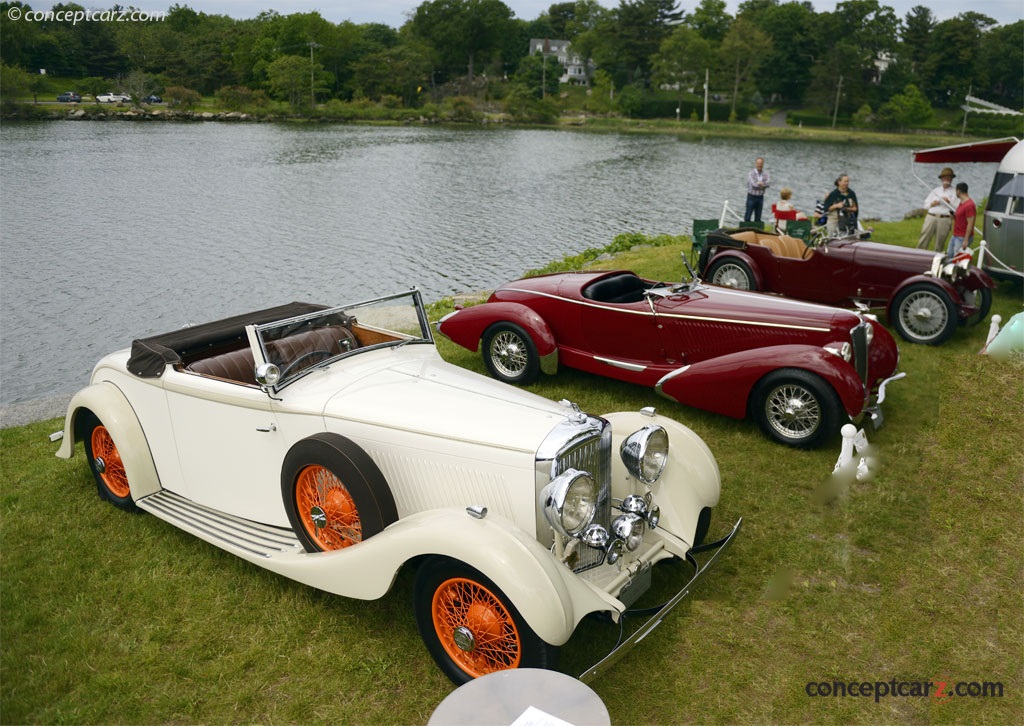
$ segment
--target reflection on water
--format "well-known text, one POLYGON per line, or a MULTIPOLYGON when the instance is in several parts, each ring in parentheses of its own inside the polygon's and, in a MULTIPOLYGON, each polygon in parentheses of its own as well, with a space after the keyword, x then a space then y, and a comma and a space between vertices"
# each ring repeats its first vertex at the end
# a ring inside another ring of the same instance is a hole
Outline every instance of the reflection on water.
MULTIPOLYGON (((683 233, 693 218, 718 217, 724 199, 742 207, 745 175, 757 155, 765 155, 777 189, 790 185, 797 207, 809 208, 828 192, 837 173, 849 173, 865 216, 896 219, 921 203, 928 189, 912 178, 909 150, 858 145, 719 140, 685 141, 669 137, 534 130, 206 124, 50 122, 0 127, 0 352, 0 404, 35 399, 78 389, 101 354, 130 344, 131 339, 293 300, 338 304, 419 286, 428 301, 450 294, 489 288, 564 255, 606 245, 620 232, 683 233)), ((993 165, 976 171, 957 168, 958 179, 986 189, 993 165)), ((681 270, 665 270, 665 279, 680 275, 681 270)))

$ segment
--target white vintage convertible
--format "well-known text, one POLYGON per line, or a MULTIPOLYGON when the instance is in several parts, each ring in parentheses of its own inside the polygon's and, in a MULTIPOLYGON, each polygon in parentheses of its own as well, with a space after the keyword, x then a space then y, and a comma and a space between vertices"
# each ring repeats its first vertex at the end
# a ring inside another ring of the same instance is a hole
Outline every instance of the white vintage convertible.
POLYGON ((413 291, 339 307, 294 303, 134 341, 131 347, 105 356, 69 404, 58 457, 70 458, 81 440, 101 497, 124 510, 144 510, 242 558, 294 580, 343 596, 371 600, 386 594, 403 565, 415 566, 414 612, 428 651, 456 684, 501 668, 554 667, 557 652, 587 613, 607 613, 617 620, 650 585, 653 564, 676 557, 692 564, 692 575, 660 611, 580 678, 591 680, 660 623, 730 544, 741 522, 721 541, 703 545, 720 491, 719 469, 709 449, 690 429, 649 409, 593 417, 567 402, 555 403, 444 362, 436 350, 419 292, 413 291))

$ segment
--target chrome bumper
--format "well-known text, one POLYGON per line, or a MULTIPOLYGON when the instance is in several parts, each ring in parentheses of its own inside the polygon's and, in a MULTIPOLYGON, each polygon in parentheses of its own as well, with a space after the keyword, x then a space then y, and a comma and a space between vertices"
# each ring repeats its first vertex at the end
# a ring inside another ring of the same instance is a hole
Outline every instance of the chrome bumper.
POLYGON ((699 583, 705 574, 729 547, 744 521, 740 518, 726 537, 715 542, 694 548, 687 553, 687 559, 695 569, 695 573, 689 582, 628 638, 610 652, 596 664, 578 676, 579 680, 586 683, 601 675, 638 643, 660 625, 668 615, 699 583), (702 567, 695 559, 694 554, 715 550, 713 555, 702 567))
POLYGON ((872 425, 875 430, 879 429, 885 421, 881 409, 881 405, 885 398, 885 389, 888 384, 894 381, 905 377, 907 373, 901 372, 886 379, 879 385, 877 398, 874 404, 866 407, 862 414, 854 419, 853 423, 858 425, 866 418, 872 425))

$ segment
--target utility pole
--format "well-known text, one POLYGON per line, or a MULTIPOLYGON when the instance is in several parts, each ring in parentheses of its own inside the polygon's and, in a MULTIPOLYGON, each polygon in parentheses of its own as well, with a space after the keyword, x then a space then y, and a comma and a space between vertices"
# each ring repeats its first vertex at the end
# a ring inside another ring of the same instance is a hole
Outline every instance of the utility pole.
POLYGON ((843 76, 840 74, 837 86, 835 104, 832 122, 832 128, 834 129, 836 125, 841 88, 843 80, 843 76))
POLYGON ((706 73, 704 87, 704 106, 703 123, 707 124, 709 120, 708 105, 709 83, 709 67, 706 67, 706 73))
POLYGON ((322 47, 313 41, 308 42, 310 50, 310 79, 311 101, 311 110, 315 108, 316 104, 315 102, 314 79, 314 67, 313 52, 314 48, 322 47))

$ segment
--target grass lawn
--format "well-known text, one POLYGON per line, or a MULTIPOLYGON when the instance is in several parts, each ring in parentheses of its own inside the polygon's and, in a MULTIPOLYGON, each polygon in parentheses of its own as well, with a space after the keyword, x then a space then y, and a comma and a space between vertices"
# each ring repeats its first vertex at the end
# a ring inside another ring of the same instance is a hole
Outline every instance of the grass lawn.
MULTIPOLYGON (((717 570, 659 629, 593 685, 616 724, 733 723, 1019 723, 1024 717, 1024 481, 1024 364, 996 362, 978 354, 988 329, 987 324, 959 330, 950 342, 937 348, 901 344, 901 368, 909 375, 888 389, 885 427, 868 435, 880 450, 881 468, 873 481, 846 485, 832 498, 821 496, 839 446, 807 453, 769 443, 751 422, 739 422, 677 405, 646 389, 570 371, 542 379, 530 389, 550 399, 570 398, 594 413, 653 405, 690 426, 709 443, 720 464, 724 489, 711 534, 721 536, 738 516, 745 527, 717 570), (875 682, 929 683, 930 696, 874 696, 875 682), (816 695, 838 683, 871 682, 871 694, 840 697, 816 695), (977 684, 948 699, 935 696, 939 682, 977 684), (1001 684, 1001 695, 975 695, 985 682, 1001 684)), ((411 610, 412 576, 404 571, 386 598, 368 603, 328 595, 265 572, 148 515, 127 515, 99 501, 80 449, 71 462, 56 459, 47 435, 62 425, 57 419, 0 431, 2 482, 0 490, 0 723, 423 723, 453 687, 438 671, 418 637, 411 610)), ((680 279, 679 245, 630 249, 599 266, 629 268, 654 279, 680 279)), ((587 620, 562 654, 563 667, 574 674, 601 656, 610 628, 587 620)), ((1021 309, 1021 289, 1004 283, 995 294, 993 310, 1006 320, 1021 309)), ((897 243, 915 238, 919 221, 877 225, 875 240, 897 243)), ((484 373, 479 356, 440 340, 441 355, 455 363, 484 373)))

